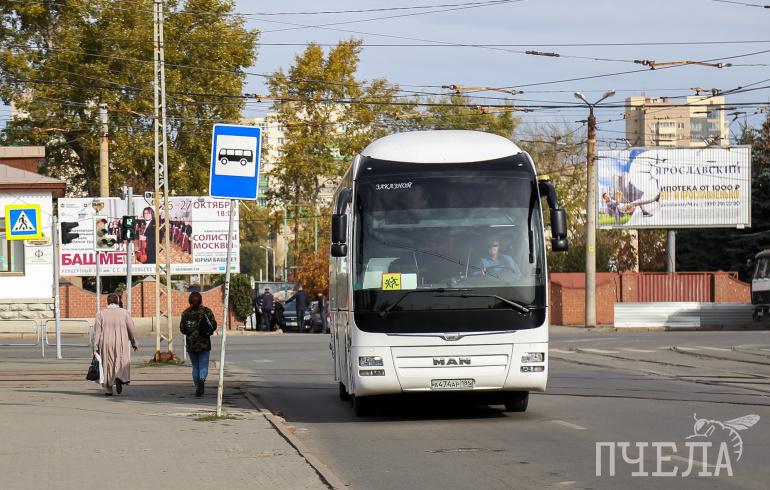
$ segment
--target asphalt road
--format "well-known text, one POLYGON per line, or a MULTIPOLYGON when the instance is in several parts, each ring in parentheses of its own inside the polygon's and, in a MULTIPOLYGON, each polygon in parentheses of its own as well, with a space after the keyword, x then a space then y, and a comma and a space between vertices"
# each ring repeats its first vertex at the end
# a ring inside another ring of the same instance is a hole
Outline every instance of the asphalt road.
MULTIPOLYGON (((388 489, 649 488, 738 488, 767 489, 770 483, 770 331, 612 333, 574 329, 555 329, 551 334, 549 391, 531 395, 527 413, 504 413, 501 407, 449 406, 440 400, 401 400, 381 409, 375 418, 356 418, 349 404, 338 400, 326 335, 294 334, 268 337, 228 336, 227 366, 249 382, 248 388, 263 404, 295 426, 298 438, 353 489, 388 489), (697 450, 690 476, 681 476, 691 464, 688 443, 704 441, 702 434, 712 425, 716 430, 706 439, 714 443, 705 460, 697 450), (615 476, 609 476, 609 451, 601 450, 601 476, 597 476, 597 443, 615 443, 615 476), (731 432, 722 423, 749 415, 760 416, 755 425, 731 432), (638 458, 638 444, 645 444, 641 466, 624 461, 620 443, 630 443, 627 460, 638 458), (674 443, 677 450, 663 449, 661 454, 672 458, 658 466, 654 443, 674 443), (729 443, 730 472, 716 454, 721 440, 729 443), (653 472, 672 471, 676 466, 677 476, 651 476, 653 472), (739 460, 733 434, 741 436, 742 450, 739 460), (631 476, 634 471, 648 471, 648 476, 631 476), (720 460, 720 476, 705 476, 715 473, 720 460)), ((5 348, 0 354, 10 358, 34 355, 33 348, 5 348)), ((88 357, 87 348, 66 347, 65 356, 88 357)), ((219 360, 219 338, 213 338, 212 360, 219 360)), ((150 338, 142 340, 142 355, 154 349, 150 338)))
POLYGON ((326 335, 289 334, 276 337, 228 337, 228 365, 251 378, 250 390, 270 409, 286 418, 305 445, 353 489, 447 488, 504 489, 517 488, 768 488, 770 443, 770 332, 668 332, 622 333, 560 329, 551 334, 551 369, 547 393, 531 395, 527 413, 504 413, 501 407, 453 407, 434 399, 416 404, 411 400, 396 401, 368 420, 355 417, 348 403, 338 400, 326 335), (753 427, 733 431, 703 420, 695 433, 696 418, 722 422, 753 414, 761 417, 753 427), (714 445, 705 460, 700 449, 690 459, 688 442, 704 441, 702 433, 712 424, 718 429, 709 436, 714 445), (742 437, 741 459, 731 452, 729 464, 717 456, 720 438, 734 446, 734 432, 742 437), (609 451, 603 448, 601 476, 597 476, 597 442, 615 443, 615 476, 609 476, 609 451), (643 463, 627 464, 617 443, 631 443, 626 458, 631 461, 640 454, 637 444, 650 443, 643 451, 643 463), (659 467, 653 443, 675 443, 676 449, 662 448, 662 456, 672 456, 659 467), (677 467, 677 476, 631 476, 633 471, 673 471, 677 467), (691 459, 695 460, 689 476, 683 477, 691 459), (715 473, 719 463, 719 476, 704 476, 715 473))

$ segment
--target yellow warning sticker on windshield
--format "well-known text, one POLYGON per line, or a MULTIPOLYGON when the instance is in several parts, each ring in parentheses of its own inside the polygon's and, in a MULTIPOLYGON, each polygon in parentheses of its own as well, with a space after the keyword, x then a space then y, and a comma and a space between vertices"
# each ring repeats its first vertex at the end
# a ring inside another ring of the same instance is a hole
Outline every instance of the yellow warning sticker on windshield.
POLYGON ((399 290, 402 288, 401 283, 401 273, 383 273, 382 276, 382 290, 399 290))

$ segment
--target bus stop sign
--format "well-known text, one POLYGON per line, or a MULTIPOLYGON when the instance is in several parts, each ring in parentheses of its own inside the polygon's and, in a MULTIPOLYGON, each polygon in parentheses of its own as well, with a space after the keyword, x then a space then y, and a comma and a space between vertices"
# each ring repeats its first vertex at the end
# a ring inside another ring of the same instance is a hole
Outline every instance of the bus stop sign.
POLYGON ((229 199, 256 200, 258 192, 260 152, 261 144, 261 129, 255 126, 215 124, 213 129, 209 193, 210 197, 229 199))

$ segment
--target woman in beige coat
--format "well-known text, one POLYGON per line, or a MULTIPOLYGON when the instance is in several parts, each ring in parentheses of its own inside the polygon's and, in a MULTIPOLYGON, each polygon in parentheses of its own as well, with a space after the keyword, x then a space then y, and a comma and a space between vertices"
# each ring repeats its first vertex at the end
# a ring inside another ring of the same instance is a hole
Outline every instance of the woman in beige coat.
POLYGON ((108 295, 107 301, 108 306, 96 315, 95 324, 96 335, 95 340, 95 346, 101 357, 104 374, 104 383, 105 395, 111 396, 114 384, 119 395, 122 391, 122 384, 130 384, 130 365, 129 340, 133 349, 137 351, 136 340, 133 330, 133 322, 128 312, 118 306, 119 296, 115 293, 108 295))

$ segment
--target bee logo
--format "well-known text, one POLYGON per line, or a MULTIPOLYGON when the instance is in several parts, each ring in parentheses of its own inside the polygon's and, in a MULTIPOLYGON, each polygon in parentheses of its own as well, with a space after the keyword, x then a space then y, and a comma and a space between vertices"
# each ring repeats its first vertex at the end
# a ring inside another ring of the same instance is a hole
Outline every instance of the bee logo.
POLYGON ((702 418, 697 418, 697 414, 693 414, 694 421, 693 434, 687 437, 687 439, 696 438, 711 438, 713 435, 718 437, 721 432, 726 433, 732 445, 731 450, 736 458, 735 461, 739 461, 742 455, 743 447, 743 441, 739 431, 745 430, 753 426, 760 420, 760 415, 752 414, 722 422, 723 421, 713 420, 702 418))

